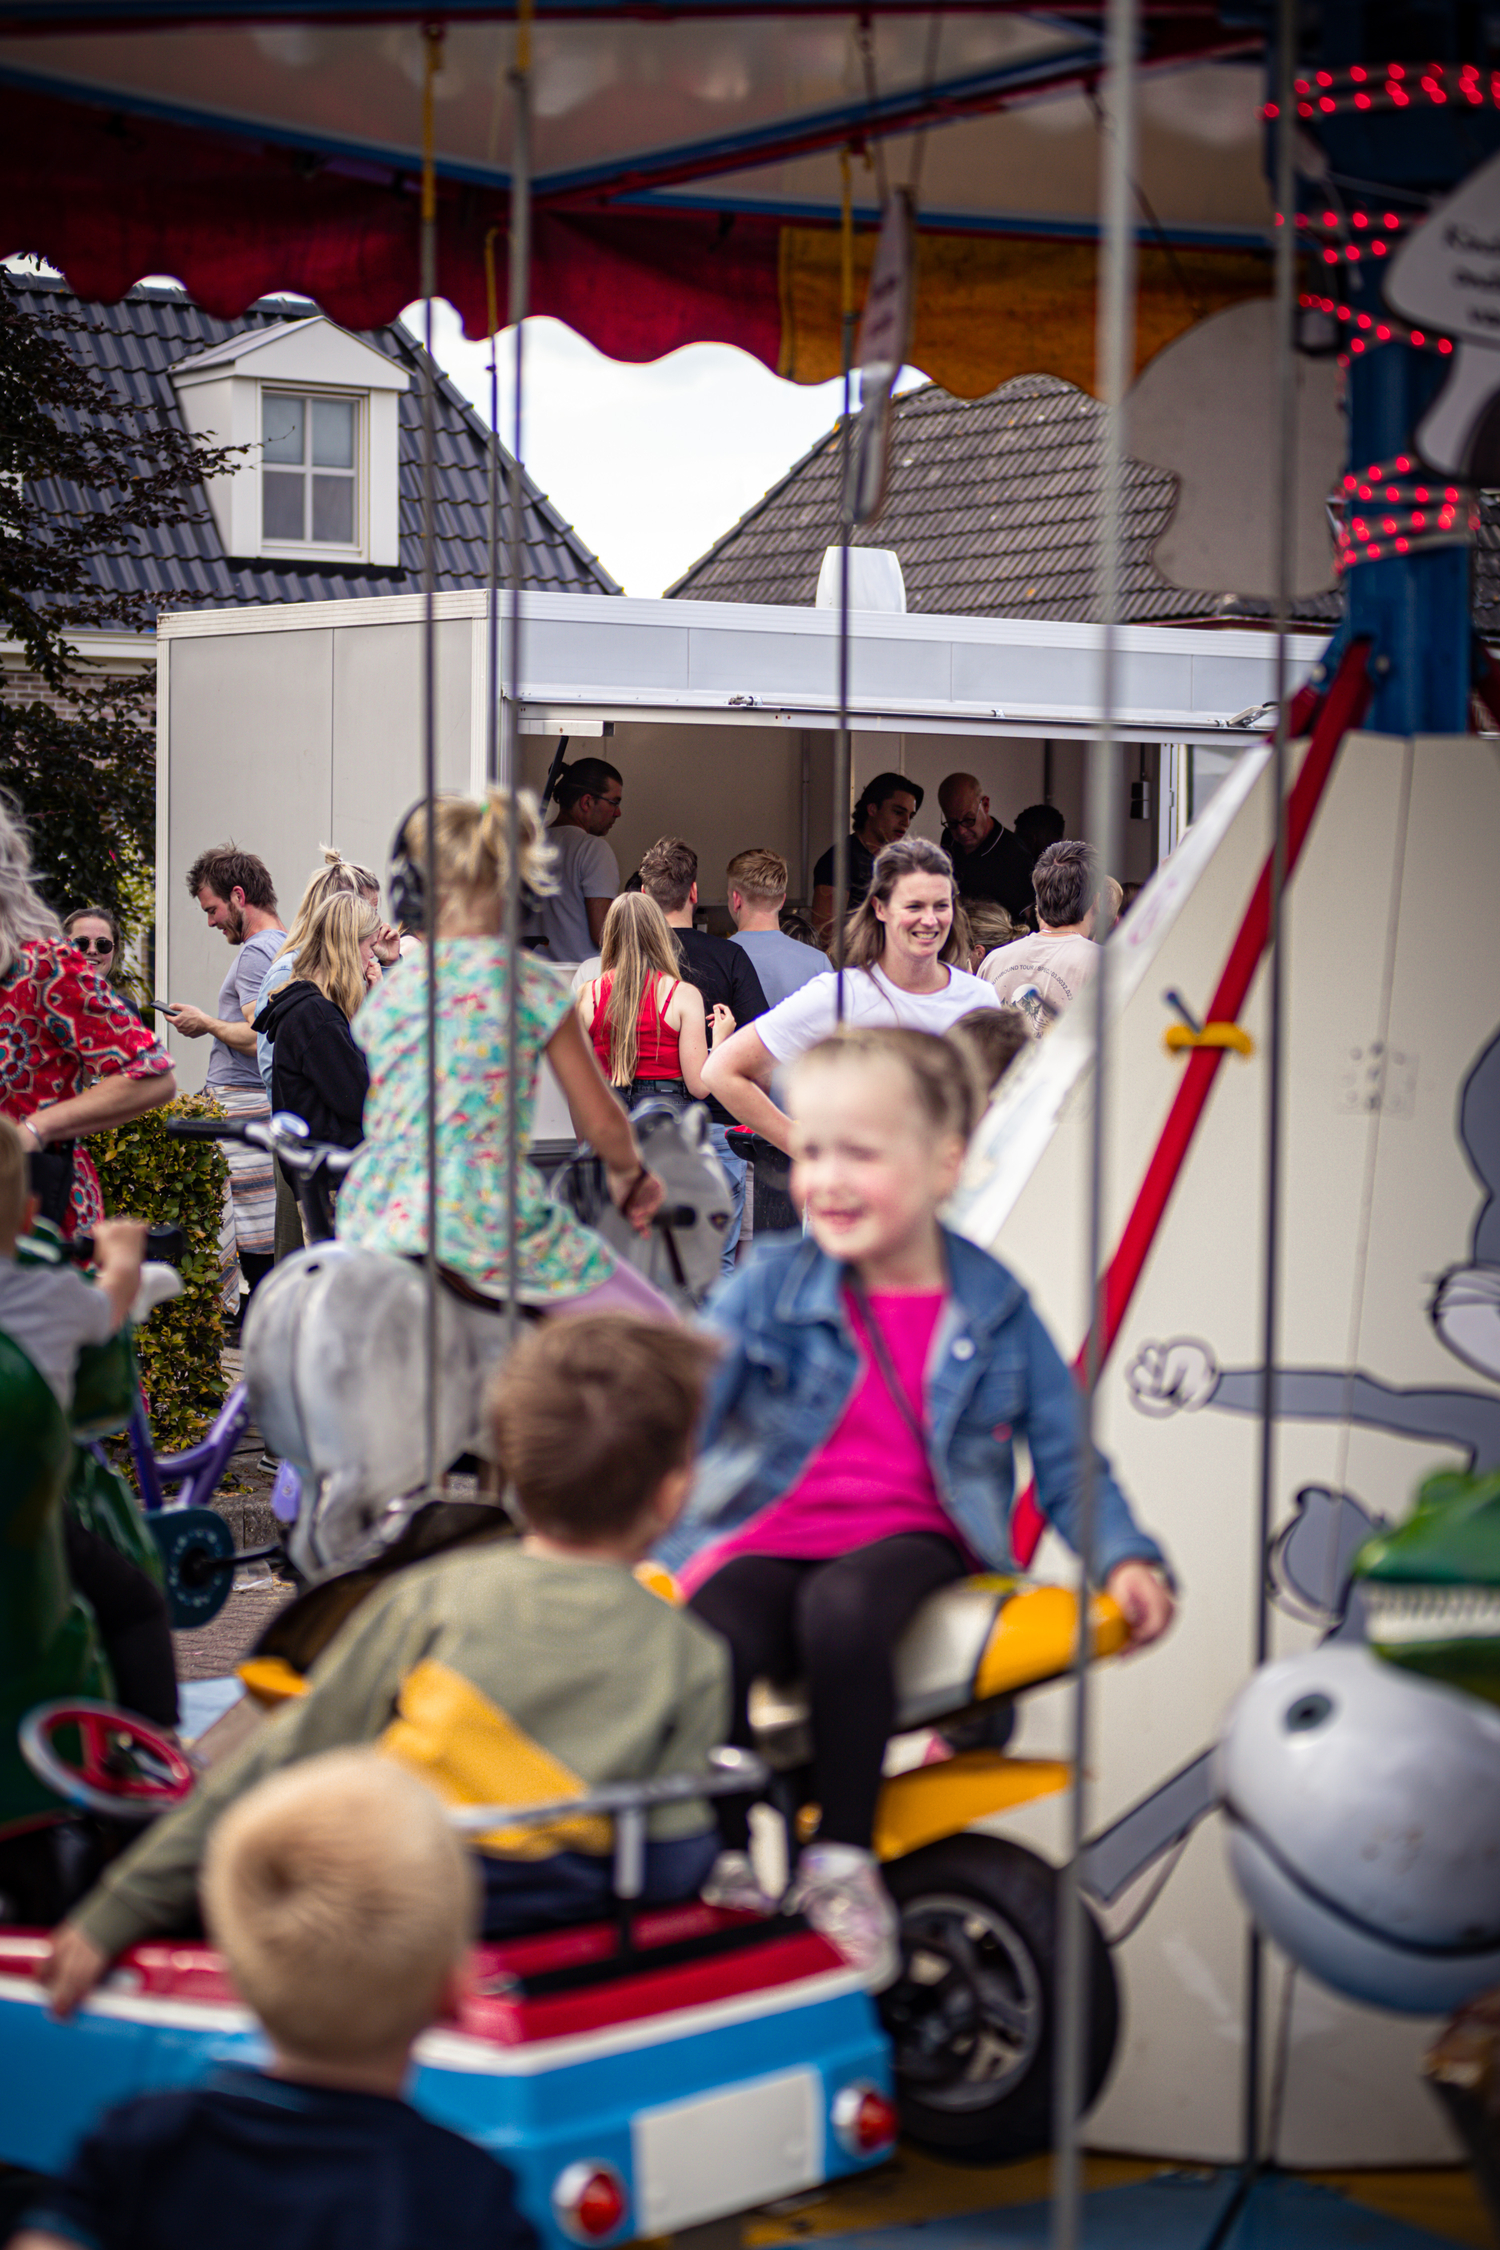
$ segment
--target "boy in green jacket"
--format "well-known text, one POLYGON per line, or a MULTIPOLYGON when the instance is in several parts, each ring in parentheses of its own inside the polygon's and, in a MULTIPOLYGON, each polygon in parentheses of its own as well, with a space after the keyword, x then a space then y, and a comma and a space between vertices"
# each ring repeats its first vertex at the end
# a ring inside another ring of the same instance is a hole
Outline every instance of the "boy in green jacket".
MULTIPOLYGON (((677 1518, 692 1475, 692 1439, 713 1348, 686 1332, 614 1314, 547 1323, 526 1336, 501 1369, 492 1398, 496 1443, 527 1525, 525 1536, 434 1558, 397 1576, 361 1604, 313 1668, 305 1693, 291 1700, 111 1867, 56 1934, 46 1978, 58 2016, 70 2014, 125 1947, 192 1921, 205 1842, 224 1809, 270 1772, 334 1748, 372 1744, 424 1778, 450 1803, 536 1805, 613 1783, 702 1771, 729 1723, 729 1665, 723 1642, 690 1613, 645 1590, 632 1570, 677 1518)), ((611 1830, 608 1820, 584 1817, 479 1837, 487 1936, 585 1917, 609 1898, 611 1830)), ((645 1900, 691 1896, 714 1862, 717 1836, 704 1801, 656 1807, 649 1816, 645 1900)))

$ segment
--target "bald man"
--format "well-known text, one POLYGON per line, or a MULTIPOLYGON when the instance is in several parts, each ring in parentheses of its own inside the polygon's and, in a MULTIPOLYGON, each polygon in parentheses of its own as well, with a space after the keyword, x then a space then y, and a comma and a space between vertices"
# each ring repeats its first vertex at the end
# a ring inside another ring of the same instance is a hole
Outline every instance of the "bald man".
POLYGON ((988 796, 983 794, 976 776, 960 772, 945 777, 937 791, 945 824, 940 843, 953 860, 961 899, 996 902, 1017 918, 1033 903, 1031 856, 1013 832, 1007 830, 991 814, 988 796))

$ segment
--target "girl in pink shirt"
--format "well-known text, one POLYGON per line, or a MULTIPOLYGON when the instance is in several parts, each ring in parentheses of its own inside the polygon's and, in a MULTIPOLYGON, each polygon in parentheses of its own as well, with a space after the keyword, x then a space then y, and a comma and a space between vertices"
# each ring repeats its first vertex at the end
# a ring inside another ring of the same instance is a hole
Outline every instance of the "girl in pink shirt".
MULTIPOLYGON (((774 1239, 708 1309, 727 1347, 709 1416, 707 1470, 723 1451, 755 1466, 728 1503, 710 1496, 718 1478, 706 1474, 665 1554, 697 1613, 730 1643, 736 1703, 735 1740, 748 1742, 747 1694, 755 1678, 807 1678, 812 1708, 818 1835, 799 1860, 795 1903, 880 1990, 899 1967, 895 1913, 870 1849, 884 1749, 895 1719, 893 1648, 925 1598, 948 1582, 1007 1561, 1012 1429, 1029 1437, 1042 1505, 1068 1536, 1078 1447, 1076 1388, 1017 1282, 986 1253, 941 1228, 938 1213, 955 1187, 980 1097, 965 1057, 948 1041, 912 1031, 856 1029, 813 1049, 793 1067, 794 1195, 804 1203, 810 1240, 774 1239)), ((1165 1629, 1173 1610, 1158 1551, 1103 1470, 1093 1563, 1143 1644, 1165 1629)), ((747 1805, 720 1800, 724 1850, 705 1895, 723 1904, 764 1907, 748 1856, 747 1805)))

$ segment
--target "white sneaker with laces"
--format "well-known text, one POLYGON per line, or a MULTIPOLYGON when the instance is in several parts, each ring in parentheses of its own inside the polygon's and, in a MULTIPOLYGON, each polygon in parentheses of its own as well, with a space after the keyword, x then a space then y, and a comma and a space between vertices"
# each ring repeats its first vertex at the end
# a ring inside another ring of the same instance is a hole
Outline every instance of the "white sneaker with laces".
POLYGON ((894 1903, 886 1890, 873 1854, 856 1847, 834 1843, 813 1843, 801 1853, 795 1886, 787 1904, 840 1951, 873 1993, 883 1990, 894 1981, 900 1970, 899 1921, 894 1903))
POLYGON ((719 1909, 769 1916, 777 1912, 777 1903, 762 1889, 748 1853, 737 1850, 725 1850, 719 1854, 699 1894, 704 1903, 719 1909))

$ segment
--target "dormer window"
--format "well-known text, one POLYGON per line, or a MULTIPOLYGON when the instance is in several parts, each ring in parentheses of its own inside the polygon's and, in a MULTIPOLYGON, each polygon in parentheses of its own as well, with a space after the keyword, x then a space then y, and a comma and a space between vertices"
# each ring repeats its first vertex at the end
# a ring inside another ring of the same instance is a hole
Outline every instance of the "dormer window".
POLYGON ((188 429, 245 449, 242 468, 208 483, 207 498, 228 558, 277 558, 299 565, 400 565, 399 409, 411 379, 403 367, 319 314, 254 327, 175 366, 171 375, 188 429))
POLYGON ((262 390, 262 535, 265 545, 308 543, 324 549, 337 546, 356 548, 359 542, 358 471, 359 400, 353 398, 301 395, 266 388, 262 390))

